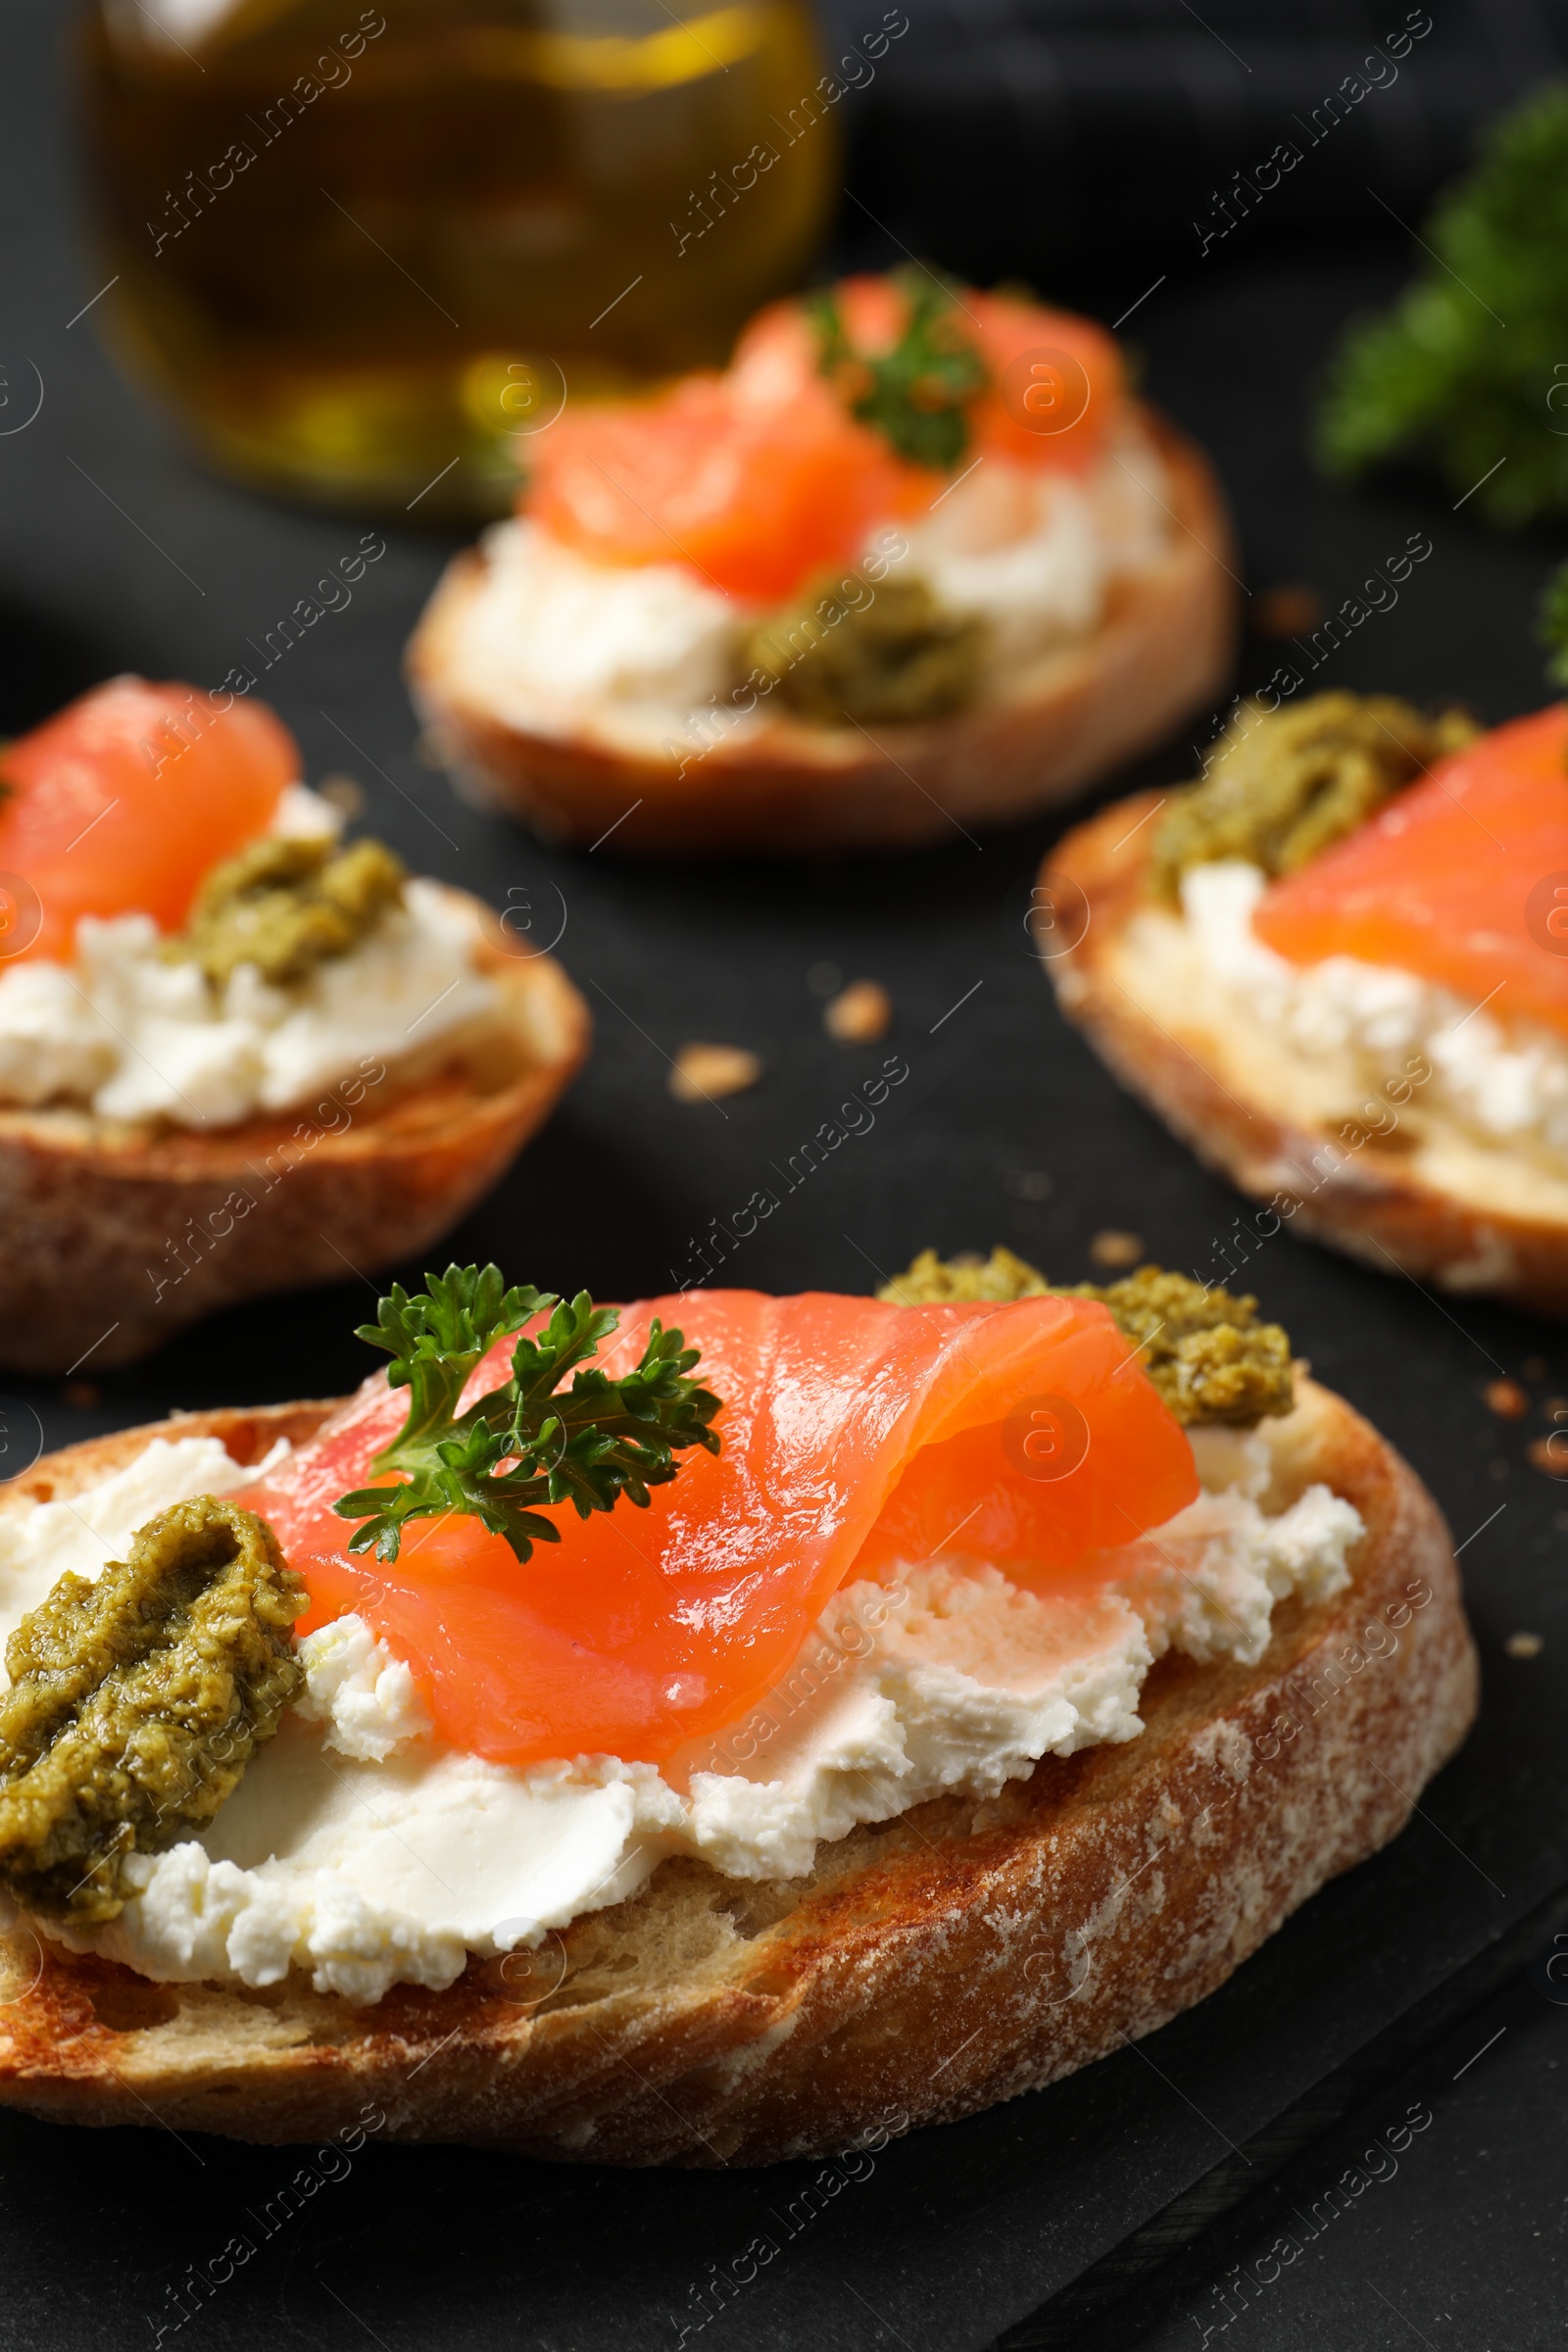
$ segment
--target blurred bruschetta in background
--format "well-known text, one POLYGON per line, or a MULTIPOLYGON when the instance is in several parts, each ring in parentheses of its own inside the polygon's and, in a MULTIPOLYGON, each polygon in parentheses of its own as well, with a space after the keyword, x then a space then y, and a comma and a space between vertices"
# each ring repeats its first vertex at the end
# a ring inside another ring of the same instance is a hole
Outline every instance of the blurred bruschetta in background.
POLYGON ((263 705, 126 677, 107 682, 0 755, 0 1364, 30 1372, 97 1372, 138 1357, 212 1309, 251 1296, 370 1271, 438 1238, 491 1185, 555 1102, 587 1052, 585 1004, 549 957, 523 955, 476 899, 407 872, 379 842, 342 843, 336 810, 300 783, 297 746, 263 705))
POLYGON ((409 647, 408 675, 435 753, 479 803, 521 816, 546 838, 591 846, 612 830, 620 853, 686 856, 910 846, 949 838, 956 827, 1019 819, 1073 793, 1162 739, 1220 691, 1233 658, 1236 558, 1224 499, 1203 455, 1129 391, 1116 342, 1095 322, 1007 294, 981 294, 914 266, 884 277, 858 277, 765 310, 743 334, 727 372, 691 376, 645 401, 574 406, 527 440, 529 475, 516 514, 449 566, 409 647))

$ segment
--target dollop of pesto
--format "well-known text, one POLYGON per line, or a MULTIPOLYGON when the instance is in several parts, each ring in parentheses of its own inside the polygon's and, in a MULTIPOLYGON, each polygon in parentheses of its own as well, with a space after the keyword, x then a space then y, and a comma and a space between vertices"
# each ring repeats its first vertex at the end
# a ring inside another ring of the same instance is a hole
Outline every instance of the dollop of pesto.
POLYGON ((1001 1247, 986 1260, 973 1255, 943 1261, 932 1249, 919 1254, 906 1273, 879 1289, 877 1297, 900 1306, 971 1300, 1005 1301, 1040 1296, 1092 1298, 1105 1305, 1176 1419, 1183 1424, 1248 1425, 1294 1409, 1292 1348, 1283 1327, 1258 1320, 1257 1301, 1149 1264, 1109 1285, 1053 1286, 1039 1270, 1001 1247))
POLYGON ((1202 778, 1172 796, 1152 842, 1152 886, 1166 901, 1175 901, 1181 877, 1194 865, 1223 858, 1246 859, 1275 877, 1295 870, 1373 815, 1393 795, 1439 760, 1472 740, 1480 730, 1468 714, 1455 708, 1432 719, 1397 698, 1331 691, 1268 713, 1253 703, 1244 705, 1228 723, 1202 778))
POLYGON ((12 1635, 5 1650, 12 1687, 0 1696, 0 1886, 32 1913, 82 1925, 114 1918, 123 1906, 122 1864, 131 1851, 157 1852, 212 1819, 305 1681, 290 1628, 308 1604, 304 1583, 286 1564, 267 1522, 229 1501, 205 1496, 166 1509, 136 1534, 127 1561, 109 1563, 95 1582, 68 1572, 12 1635))
POLYGON ((997 1246, 987 1260, 972 1252, 943 1261, 933 1248, 919 1253, 905 1273, 880 1287, 876 1296, 886 1302, 903 1305, 959 1302, 1010 1302, 1024 1298, 1053 1295, 1045 1275, 1007 1249, 997 1246))
POLYGON ((300 981, 328 959, 348 954, 402 901, 407 868, 383 843, 367 838, 341 849, 332 840, 267 837, 213 869, 201 886, 185 933, 169 944, 172 956, 197 962, 215 984, 223 984, 242 963, 257 965, 266 981, 282 985, 300 981))
POLYGON ((817 724, 918 722, 954 712, 972 701, 979 684, 988 635, 983 622, 947 612, 920 578, 881 582, 858 605, 848 604, 841 575, 829 573, 808 586, 799 601, 753 631, 742 655, 749 669, 770 678, 785 705, 799 716, 817 724))

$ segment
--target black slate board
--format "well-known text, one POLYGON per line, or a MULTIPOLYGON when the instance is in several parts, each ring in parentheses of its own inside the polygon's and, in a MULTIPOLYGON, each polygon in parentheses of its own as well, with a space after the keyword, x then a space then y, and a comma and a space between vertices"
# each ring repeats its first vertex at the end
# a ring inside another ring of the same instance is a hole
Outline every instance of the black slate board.
MULTIPOLYGON (((1548 1895, 1565 1877, 1568 1496, 1524 1462, 1531 1423, 1497 1422, 1478 1399, 1482 1382, 1540 1356, 1535 1400, 1568 1388, 1564 1336, 1488 1307, 1438 1301, 1283 1238, 1259 1250, 1248 1274, 1322 1375, 1376 1417, 1430 1480, 1459 1535, 1488 1684, 1482 1727, 1392 1849, 1319 1896, 1213 2000, 1152 2040, 1041 2095, 836 2167, 692 2178, 565 2171, 466 2152, 365 2148, 266 2234, 297 2158, 153 2132, 86 2135, 0 2118, 0 2346, 138 2342, 173 2326, 179 2280, 243 2232, 258 2250, 184 2325, 215 2346, 273 2343, 672 2349, 755 2237, 778 2249, 700 2331, 708 2345, 981 2347, 1102 2258, 1548 1895), (1503 1654, 1516 1629, 1546 1637, 1534 1661, 1503 1654)), ((305 743, 311 774, 347 768, 368 786, 372 822, 418 866, 566 924, 559 954, 595 1004, 596 1056, 553 1125, 452 1245, 540 1280, 622 1297, 666 1287, 694 1242, 815 1130, 883 1053, 832 1047, 818 1023, 823 965, 883 980, 899 1006, 891 1044, 910 1067, 868 1134, 843 1147, 725 1266, 727 1277, 767 1288, 866 1288, 920 1248, 1010 1244, 1072 1278, 1096 1230, 1130 1227, 1169 1263, 1209 1273, 1240 1205, 1122 1095, 1056 1016, 1022 929, 1047 825, 870 866, 662 871, 554 855, 463 808, 417 760, 397 657, 447 547, 398 530, 352 604, 279 661, 265 689, 305 743), (685 1038, 720 1034, 762 1054, 764 1082, 716 1109, 670 1102, 666 1058, 685 1038)), ((40 370, 42 412, 0 445, 0 732, 16 731, 113 668, 216 682, 361 530, 253 500, 191 469, 73 318, 100 282, 78 244, 50 58, 57 18, 45 0, 13 0, 0 107, 6 355, 40 370)), ((1492 719, 1544 699, 1529 615, 1552 550, 1488 541, 1422 484, 1329 496, 1300 455, 1307 392, 1337 320, 1399 281, 1402 256, 1364 244, 1250 263, 1245 249, 1152 298, 1137 319, 1154 395, 1215 452, 1240 514, 1249 580, 1310 579, 1335 603, 1418 529, 1435 544, 1392 613, 1370 621, 1336 655, 1323 682, 1469 698, 1492 719)), ((225 1316, 74 1407, 55 1387, 11 1392, 7 1441, 23 1448, 32 1409, 50 1446, 191 1405, 335 1392, 369 1368, 351 1331, 368 1294, 349 1276, 338 1290, 225 1316)), ((1105 283, 1099 307, 1111 318, 1140 287, 1105 283)), ((1145 772, 1175 778, 1190 756, 1179 746, 1145 772)), ((1250 675, 1279 658, 1252 645, 1250 675)))

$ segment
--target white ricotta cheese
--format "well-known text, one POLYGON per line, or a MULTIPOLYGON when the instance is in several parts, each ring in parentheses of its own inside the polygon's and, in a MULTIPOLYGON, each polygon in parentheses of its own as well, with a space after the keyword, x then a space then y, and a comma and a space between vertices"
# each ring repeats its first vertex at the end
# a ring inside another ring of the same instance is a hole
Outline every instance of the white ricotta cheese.
POLYGON ((84 1101, 99 1116, 126 1122, 162 1119, 189 1128, 215 1127, 293 1106, 369 1062, 393 1063, 495 1007, 496 984, 476 969, 469 912, 430 882, 412 880, 405 901, 349 954, 327 960, 299 984, 274 988, 247 964, 220 989, 192 963, 165 961, 153 918, 139 913, 78 923, 76 964, 32 961, 9 966, 0 977, 0 1101, 28 1105, 84 1101))
POLYGON ((617 566, 591 564, 525 517, 495 525, 485 536, 486 577, 466 618, 461 658, 466 676, 480 682, 487 707, 500 718, 522 729, 576 733, 585 708, 662 730, 729 690, 734 675, 739 634, 751 612, 678 564, 617 566))
POLYGON ((781 1685, 737 1727, 673 1758, 666 1775, 688 1799, 682 1829, 692 1847, 727 1875, 750 1879, 805 1875, 820 1841, 839 1838, 858 1823, 886 1820, 947 1789, 984 1796, 1030 1771, 1042 1755, 1137 1736, 1136 1699, 1152 1655, 1138 1612, 1116 1592, 1042 1599, 1012 1585, 995 1567, 962 1574, 939 1564, 901 1573, 891 1588, 864 1583, 840 1592, 781 1685))
POLYGON ((295 839, 339 839, 343 829, 344 818, 331 803, 303 783, 297 781, 285 787, 277 805, 270 830, 272 835, 295 839))
POLYGON ((1266 1518, 1256 1502, 1236 1491, 1204 1495, 1176 1518, 1114 1555, 1119 1564, 1114 1589, 1125 1594, 1142 1618, 1155 1658, 1173 1646, 1202 1662, 1226 1654, 1245 1665, 1256 1664, 1267 1647, 1273 1605, 1295 1592, 1310 1603, 1331 1598, 1350 1581, 1346 1553, 1364 1530, 1357 1511, 1322 1485, 1313 1485, 1281 1516, 1266 1518))
POLYGON ((308 1720, 324 1725, 323 1745, 355 1760, 380 1762, 409 1740, 431 1736, 434 1728, 407 1663, 397 1658, 359 1616, 351 1614, 318 1630, 299 1642, 299 1654, 307 1672, 308 1690, 297 1711, 308 1720))
POLYGON ((924 577, 943 606, 988 625, 994 679, 1001 685, 1034 661, 1099 626, 1110 583, 1119 574, 1159 561, 1171 526, 1161 500, 1165 479, 1158 453, 1136 428, 1130 428, 1087 475, 1036 470, 991 455, 933 505, 928 517, 902 530, 907 552, 894 570, 924 577))
POLYGON ((906 551, 890 576, 918 576, 949 611, 987 622, 995 667, 1005 676, 1056 642, 1087 634, 1100 619, 1108 568, 1107 550, 1098 530, 1092 487, 1066 474, 1039 474, 991 456, 925 519, 902 534, 906 551))
POLYGON ((1409 1055, 1424 1056, 1434 1074, 1418 1086, 1416 1100, 1424 1116, 1442 1118, 1482 1144, 1523 1152, 1556 1174, 1568 1173, 1568 1043, 1544 1027, 1504 1022, 1412 973, 1338 956, 1301 967, 1277 955, 1253 932, 1251 915, 1268 882, 1260 869, 1243 860, 1217 860, 1192 868, 1182 882, 1183 914, 1190 941, 1208 980, 1236 1019, 1268 1025, 1294 1054, 1325 1074, 1339 1072, 1347 1117, 1396 1074, 1409 1055))
MULTIPOLYGON (((1346 1551, 1362 1530, 1355 1510, 1318 1486, 1274 1519, 1257 1506, 1271 1462, 1266 1436, 1203 1433, 1201 1467, 1216 1489, 1141 1543, 1102 1556, 1100 1587, 1039 1596, 996 1570, 938 1562, 840 1592, 779 1685, 742 1720, 657 1768, 600 1755, 513 1770, 436 1743, 408 1668, 356 1616, 343 1619, 302 1642, 309 1691, 204 1836, 130 1865, 135 1891, 117 1920, 78 1941, 162 1980, 230 1977, 262 1986, 303 1967, 320 1989, 370 2002, 400 1980, 439 1987, 455 1980, 469 1953, 504 1952, 637 1891, 666 1854, 691 1853, 737 1880, 803 1876, 820 1844, 947 1790, 987 1797, 1051 1754, 1137 1737, 1139 1691, 1152 1661, 1173 1645, 1200 1658, 1261 1656, 1275 1600, 1292 1592, 1327 1598, 1348 1581, 1346 1551)), ((134 1464, 86 1494, 0 1523, 0 1635, 42 1598, 64 1567, 93 1576, 152 1512, 197 1492, 237 1492, 247 1479, 213 1440, 154 1441, 134 1464)))

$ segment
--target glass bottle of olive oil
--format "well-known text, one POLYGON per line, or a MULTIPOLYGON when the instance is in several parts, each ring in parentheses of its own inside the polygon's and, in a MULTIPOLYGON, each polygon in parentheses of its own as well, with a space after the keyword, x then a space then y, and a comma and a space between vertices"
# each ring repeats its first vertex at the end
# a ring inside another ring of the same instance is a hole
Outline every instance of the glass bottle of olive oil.
POLYGON ((112 286, 105 320, 128 365, 172 407, 212 462, 251 482, 322 502, 403 509, 432 520, 500 512, 564 400, 623 390, 669 371, 717 363, 754 307, 796 281, 824 227, 838 178, 838 136, 808 1, 801 0, 94 0, 84 23, 80 64, 94 197, 112 286))

